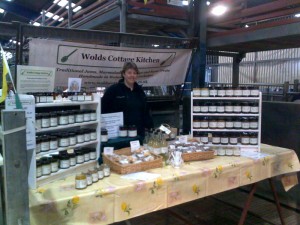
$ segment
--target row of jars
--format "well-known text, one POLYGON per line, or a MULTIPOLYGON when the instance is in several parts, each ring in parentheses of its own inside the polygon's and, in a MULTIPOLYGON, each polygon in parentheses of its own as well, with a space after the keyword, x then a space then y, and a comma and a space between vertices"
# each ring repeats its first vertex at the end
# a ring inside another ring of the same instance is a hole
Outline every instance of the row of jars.
POLYGON ((90 92, 65 92, 61 93, 49 92, 37 92, 33 93, 28 93, 26 94, 33 95, 35 99, 35 103, 51 103, 55 101, 53 100, 62 100, 63 98, 66 99, 73 101, 81 101, 79 102, 87 101, 91 101, 93 100, 92 93, 90 92))
POLYGON ((258 121, 258 117, 230 117, 232 116, 226 117, 200 117, 194 116, 193 119, 193 124, 192 124, 194 129, 258 129, 259 124, 258 121))
POLYGON ((96 160, 97 155, 96 153, 96 149, 94 148, 80 148, 76 149, 75 149, 74 153, 69 153, 65 150, 66 151, 60 151, 59 154, 52 154, 51 156, 47 157, 43 157, 39 159, 36 160, 36 177, 38 178, 44 176, 50 175, 51 173, 55 173, 61 169, 69 169, 69 168, 77 165, 78 164, 82 164, 87 162, 91 160, 96 160))
POLYGON ((86 142, 97 140, 97 133, 95 129, 91 129, 87 128, 85 129, 81 129, 68 132, 62 132, 50 133, 36 136, 36 153, 45 152, 52 150, 55 150, 62 147, 66 147, 75 146, 76 144, 80 144, 86 142))
POLYGON ((241 155, 241 151, 240 147, 237 146, 233 147, 225 146, 227 147, 223 146, 222 147, 218 147, 213 149, 214 151, 214 155, 223 156, 239 156, 241 155))
POLYGON ((37 129, 53 127, 62 126, 70 124, 87 122, 92 121, 96 121, 97 119, 96 110, 87 109, 83 109, 81 110, 76 110, 60 111, 56 111, 48 113, 36 113, 36 127, 37 129))
POLYGON ((248 86, 238 87, 233 87, 227 86, 223 87, 217 86, 211 86, 209 87, 197 88, 193 88, 193 96, 196 97, 258 97, 259 95, 259 89, 255 87, 251 86, 247 87, 248 86))
POLYGON ((211 133, 205 132, 194 132, 193 134, 195 138, 199 138, 202 143, 205 144, 227 145, 239 145, 237 144, 246 145, 257 145, 258 143, 258 133, 252 132, 234 132, 230 133, 220 132, 214 132, 210 134, 211 133))
POLYGON ((110 169, 109 165, 105 164, 100 165, 102 166, 97 165, 96 167, 92 168, 83 173, 80 173, 76 174, 75 179, 75 188, 81 190, 86 188, 94 183, 96 183, 106 177, 109 177, 110 175, 110 169))
POLYGON ((237 113, 235 114, 243 113, 258 114, 259 112, 259 106, 258 102, 195 102, 193 105, 193 112, 196 113, 237 113))
MULTIPOLYGON (((137 129, 135 125, 125 126, 121 125, 123 126, 119 126, 119 137, 136 137, 137 135, 137 129)), ((106 128, 101 128, 101 142, 107 142, 108 140, 108 132, 106 128)))

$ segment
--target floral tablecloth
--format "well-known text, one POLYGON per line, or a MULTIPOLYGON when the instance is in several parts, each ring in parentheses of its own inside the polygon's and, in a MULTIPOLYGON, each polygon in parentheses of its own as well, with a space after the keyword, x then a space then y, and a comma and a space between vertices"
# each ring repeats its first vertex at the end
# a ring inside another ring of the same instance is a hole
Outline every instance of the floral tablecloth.
POLYGON ((292 150, 266 145, 262 145, 261 152, 266 154, 261 157, 253 158, 247 157, 216 157, 210 160, 196 162, 186 163, 179 170, 168 166, 161 168, 149 170, 150 173, 160 174, 160 177, 149 181, 137 181, 120 178, 120 175, 112 173, 110 177, 96 183, 84 190, 76 190, 74 187, 75 181, 74 176, 69 177, 30 191, 30 206, 31 224, 36 225, 75 225, 108 224, 132 218, 144 214, 176 205, 235 188, 253 183, 268 178, 285 174, 282 179, 285 186, 289 187, 293 186, 295 179, 295 172, 300 170, 300 165, 296 153, 292 150))

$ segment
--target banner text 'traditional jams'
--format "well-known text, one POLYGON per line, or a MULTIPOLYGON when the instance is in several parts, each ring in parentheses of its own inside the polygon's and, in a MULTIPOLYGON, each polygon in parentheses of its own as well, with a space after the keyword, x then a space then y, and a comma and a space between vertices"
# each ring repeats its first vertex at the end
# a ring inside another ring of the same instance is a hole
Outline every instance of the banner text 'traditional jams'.
POLYGON ((78 78, 82 78, 82 86, 88 88, 93 88, 101 86, 108 86, 117 82, 121 77, 120 71, 124 63, 129 61, 137 64, 140 72, 138 76, 138 83, 144 86, 176 85, 183 84, 191 56, 192 49, 146 49, 132 48, 116 47, 66 42, 62 42, 51 40, 34 39, 30 41, 29 61, 29 65, 33 66, 52 67, 56 68, 55 86, 67 87, 68 83, 68 77, 78 78))

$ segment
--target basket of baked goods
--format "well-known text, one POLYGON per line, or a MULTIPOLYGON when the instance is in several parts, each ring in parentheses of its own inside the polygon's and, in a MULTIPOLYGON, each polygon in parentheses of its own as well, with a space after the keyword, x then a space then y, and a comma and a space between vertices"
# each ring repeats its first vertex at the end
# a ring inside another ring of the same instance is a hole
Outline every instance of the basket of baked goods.
POLYGON ((181 151, 182 153, 182 155, 181 156, 184 162, 195 161, 205 160, 212 159, 214 156, 214 151, 200 143, 196 140, 192 139, 189 139, 187 143, 183 143, 177 142, 174 143, 176 151, 181 151))
POLYGON ((163 166, 163 161, 161 156, 152 153, 148 150, 146 150, 142 147, 141 147, 133 152, 132 152, 130 148, 124 148, 119 150, 115 150, 112 155, 107 155, 103 154, 103 161, 110 166, 111 170, 119 174, 126 174, 135 172, 144 171, 149 169, 158 168, 163 166))

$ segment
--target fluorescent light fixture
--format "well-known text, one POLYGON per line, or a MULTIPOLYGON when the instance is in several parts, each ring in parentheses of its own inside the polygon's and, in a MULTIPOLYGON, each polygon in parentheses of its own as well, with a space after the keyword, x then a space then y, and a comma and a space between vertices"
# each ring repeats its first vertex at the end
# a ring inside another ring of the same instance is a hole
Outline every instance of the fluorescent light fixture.
POLYGON ((245 27, 246 28, 248 28, 250 26, 246 24, 245 27))
POLYGON ((14 40, 13 43, 14 44, 18 43, 14 40))
POLYGON ((41 24, 37 22, 35 22, 34 21, 33 26, 40 26, 41 24))
POLYGON ((6 58, 7 59, 11 59, 13 57, 12 53, 8 52, 5 52, 6 58))
POLYGON ((187 6, 189 3, 189 1, 187 0, 183 0, 182 3, 182 5, 187 6))
POLYGON ((209 6, 211 4, 210 1, 206 1, 206 5, 209 6))
POLYGON ((212 14, 216 16, 220 16, 224 14, 227 10, 228 8, 226 6, 222 5, 218 5, 214 7, 211 11, 212 14))
POLYGON ((52 18, 55 20, 58 20, 59 18, 59 16, 58 15, 54 15, 52 18))
POLYGON ((10 39, 9 42, 12 42, 14 40, 10 39))
POLYGON ((157 44, 152 44, 153 47, 159 47, 159 45, 157 44))
POLYGON ((6 11, 4 9, 0 8, 0 13, 4 13, 6 11))
POLYGON ((81 9, 83 8, 81 6, 77 6, 77 7, 73 9, 73 12, 76 12, 80 10, 81 9))
POLYGON ((295 14, 295 17, 299 18, 300 17, 300 13, 296 13, 298 14, 295 14))
POLYGON ((64 18, 60 18, 58 21, 60 22, 64 20, 64 18))

